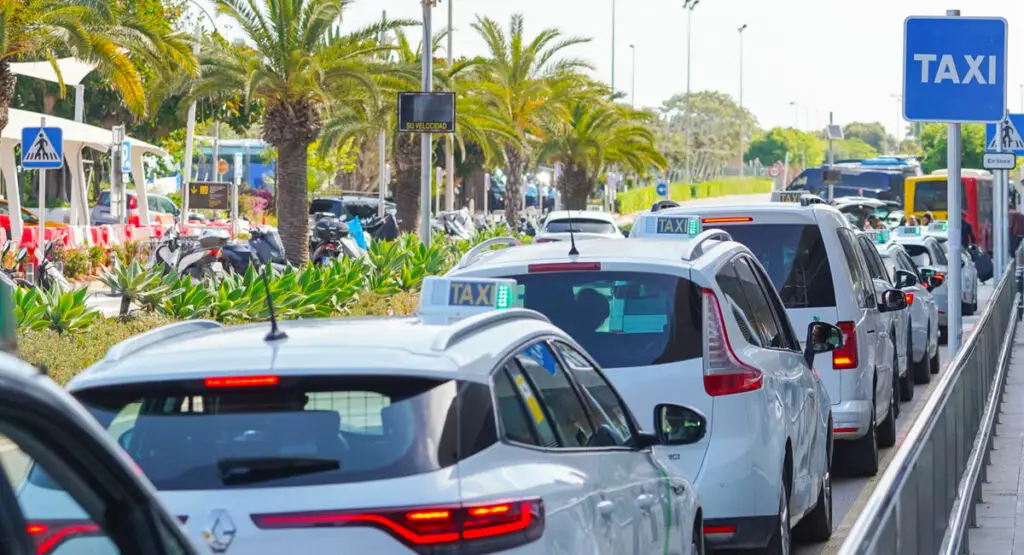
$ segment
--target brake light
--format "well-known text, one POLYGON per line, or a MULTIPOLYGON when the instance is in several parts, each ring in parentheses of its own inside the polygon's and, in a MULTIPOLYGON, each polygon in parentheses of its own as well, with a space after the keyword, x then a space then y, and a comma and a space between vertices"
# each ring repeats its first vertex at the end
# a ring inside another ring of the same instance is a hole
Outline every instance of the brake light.
POLYGON ((846 321, 836 323, 843 334, 843 347, 833 351, 833 368, 837 370, 854 369, 858 367, 858 355, 856 329, 854 322, 846 321))
POLYGON ((906 302, 908 306, 913 304, 914 297, 914 293, 907 292, 905 295, 906 302))
POLYGON ((557 272, 584 271, 601 271, 601 262, 567 262, 565 263, 550 263, 530 264, 528 267, 528 273, 557 272))
POLYGON ((336 245, 335 245, 331 243, 327 243, 324 247, 326 249, 336 249, 336 245))
POLYGON ((279 384, 279 380, 278 376, 269 375, 265 376, 220 377, 205 379, 204 383, 206 387, 210 388, 223 387, 246 387, 273 386, 279 384))
POLYGON ((712 224, 735 223, 748 223, 753 221, 752 217, 715 217, 713 218, 706 218, 702 219, 702 224, 712 224))
POLYGON ((32 541, 37 555, 47 555, 55 552, 56 548, 68 541, 75 538, 101 536, 102 532, 97 524, 84 520, 44 520, 42 521, 34 521, 27 524, 26 530, 32 541))
POLYGON ((720 396, 741 393, 760 389, 763 384, 763 372, 741 362, 735 354, 730 343, 724 319, 718 299, 711 289, 703 289, 703 307, 705 320, 704 363, 704 384, 706 392, 712 396, 720 396))
POLYGON ((487 543, 487 552, 511 549, 537 540, 544 533, 545 515, 542 501, 537 499, 503 503, 457 507, 425 507, 361 511, 326 511, 278 514, 255 514, 250 517, 259 529, 290 529, 359 526, 372 527, 382 530, 419 553, 434 553, 437 547, 487 543))
POLYGON ((736 534, 736 526, 728 525, 704 525, 703 528, 704 535, 736 534))
POLYGON ((132 210, 137 209, 137 197, 133 195, 129 195, 128 198, 127 204, 127 208, 132 210))
POLYGON ((214 258, 216 258, 220 256, 220 250, 218 249, 210 249, 209 251, 209 255, 214 258))

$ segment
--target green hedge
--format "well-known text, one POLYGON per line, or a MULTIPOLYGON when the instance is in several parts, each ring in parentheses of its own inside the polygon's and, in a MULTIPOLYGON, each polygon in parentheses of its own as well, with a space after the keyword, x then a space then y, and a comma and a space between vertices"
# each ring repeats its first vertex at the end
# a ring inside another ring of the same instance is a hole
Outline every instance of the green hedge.
MULTIPOLYGON (((677 183, 670 185, 670 198, 676 201, 732 195, 766 193, 771 192, 771 180, 764 178, 727 178, 725 179, 695 184, 677 183)), ((618 195, 618 213, 625 214, 646 210, 659 199, 655 185, 631 190, 618 195)))

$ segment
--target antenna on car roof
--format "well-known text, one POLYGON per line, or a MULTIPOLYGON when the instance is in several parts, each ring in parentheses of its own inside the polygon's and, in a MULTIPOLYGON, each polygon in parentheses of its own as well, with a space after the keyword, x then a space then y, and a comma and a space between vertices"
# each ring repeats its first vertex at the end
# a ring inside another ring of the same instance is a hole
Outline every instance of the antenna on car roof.
MULTIPOLYGON (((266 299, 271 329, 265 337, 264 341, 275 341, 288 338, 287 334, 279 329, 273 303, 268 274, 272 265, 268 262, 264 262, 260 272, 262 280, 264 284, 266 293, 266 299)), ((259 264, 255 257, 252 264, 259 264)))
POLYGON ((571 246, 568 255, 571 256, 578 256, 579 252, 576 247, 574 234, 572 214, 571 215, 571 210, 566 210, 569 217, 568 220, 570 239, 571 246))

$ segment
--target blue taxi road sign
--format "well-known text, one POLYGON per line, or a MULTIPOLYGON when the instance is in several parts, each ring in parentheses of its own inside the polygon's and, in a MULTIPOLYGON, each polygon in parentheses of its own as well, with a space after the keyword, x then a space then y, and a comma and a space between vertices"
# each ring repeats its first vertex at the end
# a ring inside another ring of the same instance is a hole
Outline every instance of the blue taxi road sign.
POLYGON ((22 129, 21 160, 24 169, 60 169, 63 165, 63 140, 62 129, 58 127, 27 127, 22 129))
POLYGON ((1006 112, 1006 96, 1007 21, 1002 18, 938 17, 908 17, 905 21, 904 47, 903 106, 904 118, 909 121, 960 123, 987 123, 1000 121, 1006 112))
POLYGON ((667 186, 665 183, 658 183, 658 184, 656 188, 656 194, 660 196, 666 196, 668 191, 667 186))

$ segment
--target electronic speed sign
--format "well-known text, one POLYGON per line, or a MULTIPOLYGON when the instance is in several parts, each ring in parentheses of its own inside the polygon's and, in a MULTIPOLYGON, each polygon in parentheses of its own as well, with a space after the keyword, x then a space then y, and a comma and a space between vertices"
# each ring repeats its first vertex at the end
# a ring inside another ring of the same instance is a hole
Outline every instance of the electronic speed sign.
POLYGON ((409 133, 452 133, 455 129, 455 94, 451 92, 434 92, 430 93, 410 92, 401 92, 398 97, 398 131, 409 133))

